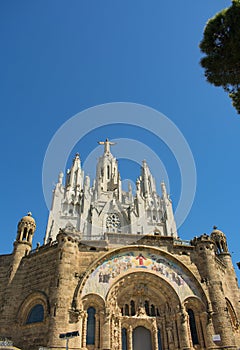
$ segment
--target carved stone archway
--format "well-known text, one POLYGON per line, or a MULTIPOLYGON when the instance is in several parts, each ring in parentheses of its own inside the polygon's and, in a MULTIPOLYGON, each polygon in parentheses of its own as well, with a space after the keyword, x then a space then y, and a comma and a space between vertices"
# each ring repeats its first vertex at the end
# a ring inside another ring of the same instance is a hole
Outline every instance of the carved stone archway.
MULTIPOLYGON (((86 312, 86 303, 81 304, 85 300, 89 300, 89 306, 94 307, 96 311, 96 322, 99 326, 99 338, 96 343, 97 349, 106 350, 125 350, 122 346, 122 335, 127 336, 127 350, 132 350, 132 340, 134 328, 142 326, 150 330, 153 350, 183 350, 193 349, 189 324, 189 315, 190 299, 201 300, 202 304, 200 309, 193 308, 193 312, 197 311, 195 320, 202 318, 201 324, 203 329, 207 327, 206 313, 207 309, 207 299, 202 287, 188 269, 167 253, 154 249, 145 249, 145 247, 130 247, 112 252, 93 264, 79 282, 74 295, 74 303, 76 310, 79 314, 86 312), (96 307, 94 299, 98 296, 104 303, 100 307, 96 307)), ((204 349, 209 337, 208 333, 204 334, 199 327, 199 339, 204 337, 200 343, 200 349, 204 349)), ((85 340, 86 326, 82 331, 84 344, 85 340)), ((85 316, 85 323, 82 321, 83 326, 88 320, 85 316)))
POLYGON ((171 350, 181 349, 184 347, 190 349, 188 329, 182 320, 182 314, 179 297, 171 285, 159 277, 148 272, 140 271, 135 271, 120 278, 110 289, 106 299, 106 306, 109 311, 109 332, 110 337, 108 347, 117 350, 122 350, 122 330, 125 329, 127 334, 127 345, 128 350, 133 350, 133 339, 134 329, 138 327, 143 327, 150 331, 151 337, 152 350, 159 350, 159 343, 158 334, 161 334, 161 338, 162 348, 171 350))

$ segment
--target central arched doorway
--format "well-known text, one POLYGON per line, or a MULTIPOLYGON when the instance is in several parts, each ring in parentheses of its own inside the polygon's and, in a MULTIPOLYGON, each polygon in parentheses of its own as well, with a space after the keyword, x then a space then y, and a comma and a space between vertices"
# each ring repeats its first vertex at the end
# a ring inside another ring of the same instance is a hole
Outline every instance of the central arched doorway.
POLYGON ((151 333, 148 329, 142 326, 139 326, 135 328, 133 332, 133 350, 152 350, 152 346, 151 333))

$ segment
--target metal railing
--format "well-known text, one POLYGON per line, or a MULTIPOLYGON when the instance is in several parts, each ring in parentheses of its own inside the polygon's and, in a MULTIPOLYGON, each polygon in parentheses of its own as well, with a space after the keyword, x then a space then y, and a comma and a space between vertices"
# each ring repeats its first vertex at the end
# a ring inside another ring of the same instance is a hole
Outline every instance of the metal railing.
POLYGON ((0 346, 13 346, 13 342, 7 339, 3 340, 0 340, 0 346))
POLYGON ((181 239, 177 240, 179 239, 174 239, 173 244, 174 242, 174 245, 190 246, 191 246, 191 241, 189 240, 179 240, 181 239))

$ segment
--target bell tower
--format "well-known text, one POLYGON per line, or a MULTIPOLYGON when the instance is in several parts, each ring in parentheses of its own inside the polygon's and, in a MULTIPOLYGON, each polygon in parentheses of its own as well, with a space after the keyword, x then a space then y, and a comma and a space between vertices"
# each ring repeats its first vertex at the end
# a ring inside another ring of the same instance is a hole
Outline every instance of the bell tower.
POLYGON ((22 244, 22 243, 31 248, 32 246, 32 241, 33 235, 36 229, 36 226, 34 218, 32 216, 31 212, 28 212, 27 216, 25 216, 20 220, 18 224, 17 237, 15 243, 14 242, 15 245, 22 244))
POLYGON ((16 239, 14 243, 13 259, 12 262, 10 269, 9 278, 9 284, 14 277, 23 257, 27 255, 31 251, 32 247, 32 241, 34 233, 36 229, 36 224, 34 219, 32 216, 31 212, 30 212, 20 220, 18 224, 17 235, 16 239))

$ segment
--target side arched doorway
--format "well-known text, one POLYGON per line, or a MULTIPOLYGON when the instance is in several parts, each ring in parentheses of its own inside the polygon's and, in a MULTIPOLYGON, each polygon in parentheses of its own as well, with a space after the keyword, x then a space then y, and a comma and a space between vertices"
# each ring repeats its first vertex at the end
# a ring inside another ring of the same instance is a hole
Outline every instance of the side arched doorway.
POLYGON ((151 333, 148 329, 142 326, 138 326, 140 327, 136 327, 133 332, 133 350, 152 350, 152 346, 151 333))

